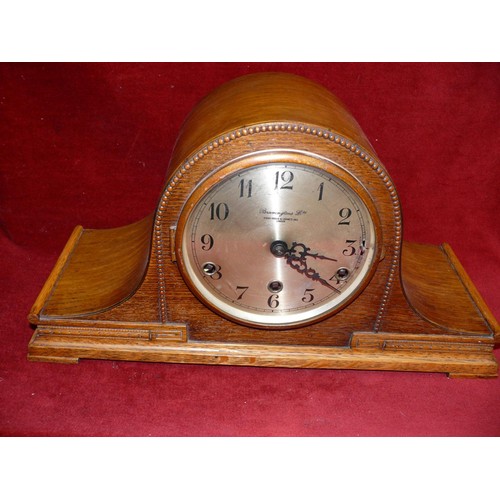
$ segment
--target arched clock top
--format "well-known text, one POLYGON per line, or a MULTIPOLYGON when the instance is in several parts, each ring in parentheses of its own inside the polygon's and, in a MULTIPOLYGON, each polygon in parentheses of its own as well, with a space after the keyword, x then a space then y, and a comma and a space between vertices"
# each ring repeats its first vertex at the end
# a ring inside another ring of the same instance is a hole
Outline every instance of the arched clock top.
POLYGON ((231 134, 251 134, 262 130, 262 126, 291 125, 306 130, 310 125, 339 134, 358 144, 375 157, 375 152, 358 123, 348 110, 344 103, 325 88, 317 83, 298 75, 286 73, 258 73, 243 76, 221 85, 199 102, 187 117, 180 131, 171 159, 169 169, 175 169, 187 158, 195 157, 201 145, 215 145, 231 139, 231 134))

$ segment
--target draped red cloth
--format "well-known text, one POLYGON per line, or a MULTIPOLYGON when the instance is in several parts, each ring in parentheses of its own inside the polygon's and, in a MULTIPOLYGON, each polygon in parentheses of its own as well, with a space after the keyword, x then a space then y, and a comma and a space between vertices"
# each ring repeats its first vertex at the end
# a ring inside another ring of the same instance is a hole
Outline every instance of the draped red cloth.
POLYGON ((25 357, 32 332, 26 316, 75 225, 91 228, 118 227, 138 220, 154 210, 177 133, 188 112, 205 95, 225 81, 249 72, 288 71, 316 80, 342 99, 357 119, 395 182, 404 210, 404 239, 425 243, 449 242, 495 316, 500 318, 500 222, 500 178, 498 157, 500 102, 500 64, 223 63, 107 64, 1 64, 0 74, 0 436, 500 436, 500 380, 451 380, 441 374, 206 366, 84 360, 78 365, 31 363, 25 357))

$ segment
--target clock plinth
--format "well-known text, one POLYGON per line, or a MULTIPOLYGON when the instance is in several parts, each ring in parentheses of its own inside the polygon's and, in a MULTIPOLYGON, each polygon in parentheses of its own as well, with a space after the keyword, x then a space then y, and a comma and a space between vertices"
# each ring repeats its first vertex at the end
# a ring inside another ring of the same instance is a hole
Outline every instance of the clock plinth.
POLYGON ((498 369, 492 350, 500 335, 499 326, 448 245, 437 246, 403 243, 400 205, 395 186, 355 120, 332 94, 310 81, 286 74, 262 74, 245 77, 222 86, 198 105, 186 121, 172 156, 168 177, 155 213, 134 225, 110 230, 75 230, 34 305, 28 319, 37 327, 29 345, 29 360, 74 363, 82 358, 206 364, 442 372, 454 377, 496 377, 498 369))

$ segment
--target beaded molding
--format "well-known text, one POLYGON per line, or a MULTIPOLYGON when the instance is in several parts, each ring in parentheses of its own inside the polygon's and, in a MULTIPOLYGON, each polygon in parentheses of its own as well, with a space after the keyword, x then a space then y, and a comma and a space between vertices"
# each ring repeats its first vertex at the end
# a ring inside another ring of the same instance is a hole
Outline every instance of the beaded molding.
POLYGON ((321 128, 303 124, 283 123, 270 123, 241 128, 220 136, 207 144, 194 155, 185 161, 174 173, 160 200, 157 211, 154 224, 154 250, 156 254, 160 302, 160 319, 163 324, 166 320, 167 313, 166 294, 166 287, 164 269, 164 260, 166 255, 163 245, 163 237, 162 222, 169 199, 175 187, 197 162, 212 151, 234 140, 258 133, 271 132, 294 132, 317 136, 342 147, 357 155, 368 164, 382 180, 388 190, 392 200, 395 231, 395 245, 388 277, 377 316, 374 325, 374 332, 379 332, 391 292, 395 280, 400 253, 402 233, 402 224, 400 204, 395 187, 384 168, 360 146, 354 142, 340 135, 321 128))

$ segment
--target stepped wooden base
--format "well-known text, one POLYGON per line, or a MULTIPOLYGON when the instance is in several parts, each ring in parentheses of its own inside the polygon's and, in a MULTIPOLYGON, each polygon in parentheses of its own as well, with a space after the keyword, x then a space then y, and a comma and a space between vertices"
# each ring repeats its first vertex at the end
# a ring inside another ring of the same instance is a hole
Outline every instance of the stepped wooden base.
POLYGON ((295 368, 355 369, 371 370, 435 372, 443 372, 454 378, 497 377, 498 366, 493 355, 493 342, 464 336, 457 344, 456 339, 436 338, 432 336, 360 333, 353 335, 350 347, 307 347, 191 342, 184 340, 175 340, 168 330, 179 331, 174 324, 158 328, 166 331, 162 338, 144 330, 142 337, 135 334, 128 339, 126 328, 119 334, 119 328, 101 329, 98 337, 91 328, 59 327, 38 327, 29 345, 29 360, 68 363, 77 363, 79 359, 96 359, 199 364, 284 367, 295 368))

